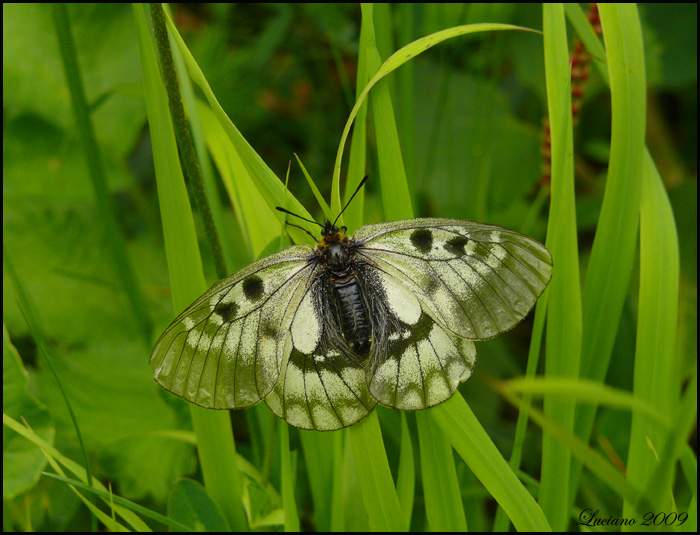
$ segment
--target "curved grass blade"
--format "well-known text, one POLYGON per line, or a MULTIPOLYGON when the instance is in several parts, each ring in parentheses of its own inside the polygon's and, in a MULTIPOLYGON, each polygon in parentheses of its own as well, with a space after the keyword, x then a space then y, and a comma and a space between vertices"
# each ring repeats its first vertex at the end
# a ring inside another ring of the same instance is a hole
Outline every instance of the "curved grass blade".
MULTIPOLYGON (((548 293, 545 375, 549 377, 578 377, 581 349, 581 307, 573 167, 573 140, 570 83, 571 79, 564 13, 562 4, 543 4, 544 50, 548 108, 552 142, 552 155, 551 204, 546 244, 552 255, 554 267, 548 293)), ((553 530, 565 530, 568 525, 569 491, 568 487, 571 453, 567 446, 545 433, 542 440, 542 463, 540 489, 538 500, 553 530)), ((544 397, 544 414, 567 429, 574 429, 575 401, 544 397)))
MULTIPOLYGON (((358 98, 348 118, 340 141, 333 172, 333 183, 339 182, 341 165, 344 148, 350 128, 358 112, 371 88, 382 78, 410 60, 443 41, 457 36, 486 31, 507 30, 517 30, 535 32, 535 30, 517 26, 505 24, 481 23, 459 26, 440 31, 421 38, 401 48, 386 60, 381 67, 370 80, 358 98)), ((331 205, 335 202, 340 206, 340 201, 333 199, 331 205)), ((334 191, 340 191, 334 185, 334 191)))

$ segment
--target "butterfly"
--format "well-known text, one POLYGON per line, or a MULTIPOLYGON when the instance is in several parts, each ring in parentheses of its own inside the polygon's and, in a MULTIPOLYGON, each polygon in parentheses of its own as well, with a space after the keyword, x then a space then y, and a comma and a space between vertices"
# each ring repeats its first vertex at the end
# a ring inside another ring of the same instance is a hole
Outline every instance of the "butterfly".
POLYGON ((168 391, 202 407, 218 409, 248 408, 264 399, 271 411, 294 427, 327 431, 344 428, 360 421, 379 405, 411 411, 429 408, 450 398, 459 384, 471 377, 476 355, 474 340, 486 340, 512 328, 528 313, 551 279, 552 258, 546 248, 526 235, 493 225, 458 219, 423 218, 364 225, 348 238, 347 229, 326 221, 322 228, 317 245, 294 245, 255 262, 211 287, 172 322, 154 345, 150 362, 155 365, 155 380, 168 391))

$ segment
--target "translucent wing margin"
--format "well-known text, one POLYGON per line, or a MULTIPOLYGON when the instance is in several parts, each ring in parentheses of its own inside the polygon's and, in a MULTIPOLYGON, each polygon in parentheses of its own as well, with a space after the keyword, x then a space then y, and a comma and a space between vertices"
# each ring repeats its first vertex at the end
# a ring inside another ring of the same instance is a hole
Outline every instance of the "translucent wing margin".
POLYGON ((487 339, 510 329, 528 313, 550 280, 552 263, 551 256, 545 247, 526 235, 497 226, 462 220, 428 218, 405 220, 364 226, 354 234, 355 249, 359 262, 365 262, 396 278, 418 297, 424 308, 437 322, 456 335, 472 340, 487 339))
POLYGON ((254 405, 270 393, 279 377, 280 370, 291 348, 288 343, 293 316, 313 279, 320 268, 313 248, 307 245, 296 245, 264 258, 219 282, 199 298, 174 320, 155 344, 150 361, 156 367, 155 380, 167 390, 200 406, 219 409, 234 409, 254 405))

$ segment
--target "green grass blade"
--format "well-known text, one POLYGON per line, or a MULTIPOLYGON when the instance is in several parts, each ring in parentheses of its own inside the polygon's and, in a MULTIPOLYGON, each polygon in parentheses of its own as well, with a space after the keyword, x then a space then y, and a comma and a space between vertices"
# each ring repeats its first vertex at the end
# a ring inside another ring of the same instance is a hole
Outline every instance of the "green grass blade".
MULTIPOLYGON (((578 377, 581 346, 581 306, 573 173, 573 142, 571 108, 570 70, 564 13, 562 4, 543 4, 544 48, 548 106, 551 134, 552 172, 551 187, 551 205, 546 244, 552 255, 554 268, 548 290, 545 374, 549 377, 578 377)), ((569 472, 571 464, 571 453, 567 447, 545 432, 543 436, 541 480, 538 500, 554 530, 567 530, 569 518, 569 472)), ((544 414, 567 429, 574 429, 575 401, 544 397, 544 414)))
MULTIPOLYGON (((183 101, 190 124, 196 153, 203 179, 207 197, 210 205, 215 225, 221 236, 221 244, 229 271, 238 256, 235 251, 229 228, 224 222, 224 209, 212 163, 207 152, 205 137, 199 111, 202 106, 200 100, 196 97, 192 81, 189 75, 181 53, 171 38, 171 48, 179 81, 183 101)), ((167 4, 163 7, 169 15, 171 12, 167 4)))
POLYGON ((208 287, 204 277, 192 212, 179 161, 174 135, 167 105, 167 99, 160 78, 154 49, 147 23, 147 18, 142 6, 134 4, 134 11, 138 29, 141 52, 141 58, 148 116, 151 133, 160 207, 163 220, 163 228, 173 300, 174 311, 178 312, 186 307, 208 287))
MULTIPOLYGON (((527 364, 525 378, 534 378, 537 372, 547 309, 549 292, 547 288, 539 299, 536 306, 527 364)), ((524 411, 520 411, 518 415, 511 456, 509 460, 509 465, 516 474, 520 469, 528 424, 528 414, 524 411)), ((503 509, 499 506, 495 516, 493 531, 498 532, 509 531, 509 521, 503 509)), ((531 401, 531 393, 524 393, 523 402, 527 407, 531 401)))
POLYGON ((401 413, 401 444, 396 489, 405 520, 406 530, 410 531, 410 527, 414 502, 415 486, 415 469, 414 450, 411 436, 407 422, 406 413, 401 413))
POLYGON ((601 383, 583 379, 557 378, 518 378, 502 382, 497 389, 503 392, 552 396, 563 398, 572 398, 587 404, 597 404, 618 409, 628 409, 653 421, 655 425, 666 431, 671 427, 667 413, 659 411, 657 407, 649 403, 642 398, 634 395, 626 391, 611 387, 601 383))
POLYGON ((467 531, 467 524, 454 462, 451 445, 432 419, 429 412, 421 411, 415 415, 418 424, 422 482, 427 520, 431 531, 440 532, 462 532, 467 531))
MULTIPOLYGON (((355 120, 351 141, 348 166, 348 172, 345 184, 344 202, 348 202, 362 179, 366 175, 367 102, 363 102, 359 108, 355 120)), ((360 33, 355 94, 358 98, 369 79, 369 38, 372 31, 371 26, 363 19, 360 33)), ((364 222, 364 203, 365 193, 363 188, 349 206, 343 215, 348 229, 358 229, 364 222)), ((340 210, 340 203, 339 186, 334 173, 332 183, 332 192, 331 201, 337 203, 340 210)))
MULTIPOLYGON (((249 261, 259 258, 263 251, 279 233, 280 227, 276 211, 271 208, 255 186, 254 182, 238 153, 209 106, 200 101, 197 107, 205 140, 226 189, 242 233, 250 252, 249 261)), ((242 267, 240 250, 236 256, 238 267, 242 267)))
MULTIPOLYGON (((586 466, 593 474, 621 497, 632 500, 638 499, 641 495, 640 489, 631 485, 626 481, 625 475, 604 456, 574 435, 572 431, 566 428, 554 420, 546 417, 542 412, 529 405, 522 404, 512 395, 506 391, 502 391, 504 395, 513 405, 519 405, 520 410, 527 412, 531 420, 542 428, 543 432, 554 438, 570 451, 572 455, 586 466)), ((645 501, 646 506, 652 507, 645 501)), ((570 509, 567 509, 568 517, 570 509)), ((542 489, 540 484, 540 494, 542 489)))
MULTIPOLYGON (((397 88, 398 92, 398 111, 400 135, 403 148, 403 156, 410 193, 415 196, 415 188, 417 171, 416 144, 418 140, 415 128, 415 118, 417 103, 415 97, 415 66, 414 62, 409 62, 399 71, 397 88)), ((413 40, 418 4, 410 3, 397 3, 394 8, 398 11, 399 26, 398 31, 399 44, 409 43, 413 40)))
MULTIPOLYGON (((641 205, 639 305, 634 376, 634 393, 666 415, 675 413, 678 409, 680 379, 678 373, 676 342, 680 269, 678 239, 672 209, 659 175, 653 171, 653 162, 648 161, 644 171, 641 205)), ((627 466, 627 477, 630 482, 641 487, 649 481, 649 475, 657 467, 658 461, 645 442, 649 438, 659 452, 664 450, 667 431, 643 414, 635 413, 632 420, 627 466)), ((665 493, 671 494, 672 477, 664 480, 665 493)), ((633 504, 625 503, 623 514, 631 513, 633 504)), ((657 495, 666 503, 664 494, 659 491, 657 495)), ((668 472, 673 472, 674 458, 668 472)))
POLYGON ((522 531, 547 532, 551 530, 543 511, 509 466, 460 394, 456 392, 449 400, 431 409, 429 413, 438 425, 441 431, 450 441, 453 447, 492 496, 506 512, 516 529, 522 531))
POLYGON ((606 53, 596 33, 587 18, 580 4, 576 3, 565 3, 564 7, 567 18, 575 29, 579 37, 586 47, 586 51, 590 54, 600 74, 609 86, 609 76, 606 61, 606 53))
POLYGON ((149 3, 154 39, 158 53, 157 57, 161 74, 167 94, 167 99, 182 162, 203 223, 205 233, 211 252, 218 277, 223 278, 228 274, 218 231, 214 223, 212 212, 206 193, 202 175, 195 149, 190 126, 186 118, 174 62, 164 18, 164 9, 162 3, 149 3))
MULTIPOLYGON (((114 497, 110 492, 106 494, 105 502, 111 508, 112 514, 111 516, 102 511, 93 503, 95 496, 99 491, 88 485, 63 477, 60 467, 54 460, 52 466, 60 475, 45 472, 44 475, 50 478, 58 480, 67 483, 69 487, 88 509, 93 514, 93 518, 101 521, 109 530, 117 532, 128 531, 126 527, 119 523, 114 517, 114 497), (82 493, 77 490, 79 487, 89 492, 87 499, 82 493)), ((95 522, 95 530, 98 526, 95 522)), ((147 529, 148 533, 152 530, 147 529)))
POLYGON ((297 154, 294 155, 298 163, 316 200, 321 208, 324 214, 326 220, 333 221, 339 212, 340 211, 333 213, 321 194, 318 188, 303 164, 297 154))
POLYGON ((160 522, 167 526, 174 528, 181 531, 194 531, 190 527, 146 508, 127 499, 114 495, 107 491, 90 487, 79 481, 58 475, 48 473, 45 475, 57 480, 82 489, 92 493, 104 499, 108 504, 110 500, 115 503, 128 508, 144 516, 151 518, 160 522))
POLYGON ((343 151, 352 124, 367 95, 374 85, 387 75, 395 70, 403 64, 443 41, 455 37, 472 33, 485 31, 508 30, 535 31, 527 28, 504 24, 480 23, 481 24, 464 25, 446 29, 421 38, 401 48, 386 60, 364 88, 357 100, 346 123, 339 145, 333 171, 333 182, 339 181, 343 151))
MULTIPOLYGON (((152 140, 160 207, 175 311, 181 311, 206 289, 192 213, 180 166, 177 148, 167 102, 167 96, 160 77, 154 48, 143 5, 134 4, 133 8, 138 30, 148 117, 152 140)), ((233 529, 243 530, 248 527, 240 496, 241 489, 229 416, 227 412, 211 411, 190 404, 190 409, 197 438, 197 447, 206 488, 223 512, 233 529)))
POLYGON ((352 458, 352 455, 346 455, 346 449, 348 430, 342 430, 338 433, 333 433, 334 438, 333 443, 333 459, 331 504, 330 517, 330 530, 335 532, 346 531, 345 522, 345 490, 347 486, 346 462, 346 458, 352 458))
POLYGON ((661 453, 659 461, 654 470, 649 476, 643 493, 634 505, 638 514, 643 514, 651 508, 650 503, 667 510, 675 509, 675 501, 672 492, 674 481, 676 461, 681 457, 689 441, 696 426, 697 412, 697 368, 694 368, 693 374, 675 413, 674 425, 661 453))
POLYGON ((291 462, 291 456, 289 440, 289 427, 285 422, 278 420, 281 467, 282 495, 286 532, 299 532, 299 520, 294 493, 295 483, 296 477, 293 469, 297 464, 291 462))
MULTIPOLYGON (((193 81, 198 85, 204 94, 211 108, 237 152, 259 191, 270 208, 281 206, 285 201, 288 209, 302 216, 313 219, 308 212, 290 192, 286 192, 284 185, 250 145, 223 110, 195 59, 184 42, 173 22, 166 14, 166 21, 173 37, 181 52, 193 81)), ((287 230, 297 243, 304 242, 306 234, 300 230, 292 227, 287 230)), ((299 225, 312 230, 318 228, 299 220, 299 225)), ((279 222, 285 221, 283 214, 279 213, 277 217, 279 222)))
POLYGON ((400 505, 389 467, 376 411, 373 411, 361 422, 349 428, 350 437, 354 459, 363 499, 369 522, 370 530, 375 531, 387 531, 400 532, 406 530, 400 505))
POLYGON ((337 436, 343 434, 334 432, 325 433, 303 430, 298 430, 304 455, 306 470, 306 475, 309 481, 314 508, 314 517, 316 531, 326 532, 330 530, 332 500, 336 497, 333 491, 334 478, 328 476, 335 470, 336 466, 342 466, 342 462, 335 459, 342 459, 342 455, 336 456, 335 448, 337 436))
MULTIPOLYGON (((376 87, 371 96, 372 109, 377 142, 377 153, 381 185, 383 193, 382 197, 385 219, 389 221, 413 217, 411 201, 406 178, 390 92, 388 80, 382 80, 376 87)), ((368 67, 370 72, 377 72, 381 67, 381 58, 374 39, 374 32, 369 31, 368 67)), ((362 4, 363 18, 371 22, 367 27, 372 28, 372 4, 362 4)))
MULTIPOLYGON (((606 375, 624 302, 628 291, 636 247, 642 179, 646 106, 644 57, 640 23, 635 7, 631 4, 600 4, 600 11, 607 48, 607 61, 610 77, 612 108, 612 128, 608 176, 604 198, 586 276, 583 297, 583 330, 586 343, 582 349, 582 376, 602 381, 606 375)), ((595 405, 581 407, 577 413, 577 435, 584 437, 589 436, 595 414, 595 405)))

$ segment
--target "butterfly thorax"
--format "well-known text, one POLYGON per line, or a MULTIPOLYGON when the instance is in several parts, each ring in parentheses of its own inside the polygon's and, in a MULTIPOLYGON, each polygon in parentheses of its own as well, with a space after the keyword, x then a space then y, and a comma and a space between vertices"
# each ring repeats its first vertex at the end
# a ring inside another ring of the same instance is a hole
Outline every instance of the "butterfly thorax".
POLYGON ((322 232, 322 237, 319 241, 318 250, 321 256, 323 265, 329 278, 337 305, 338 318, 344 339, 357 355, 363 356, 368 354, 371 344, 371 328, 362 292, 362 287, 357 277, 352 242, 342 231, 333 225, 327 223, 322 232))
POLYGON ((339 228, 327 221, 321 232, 322 236, 318 243, 318 250, 322 258, 324 266, 327 270, 341 274, 345 273, 348 266, 352 261, 352 256, 350 248, 352 242, 344 233, 345 227, 339 228))

